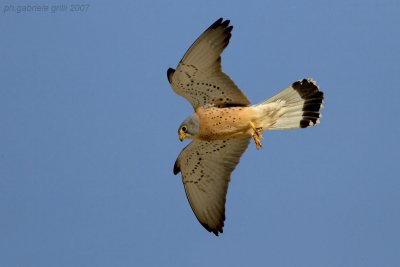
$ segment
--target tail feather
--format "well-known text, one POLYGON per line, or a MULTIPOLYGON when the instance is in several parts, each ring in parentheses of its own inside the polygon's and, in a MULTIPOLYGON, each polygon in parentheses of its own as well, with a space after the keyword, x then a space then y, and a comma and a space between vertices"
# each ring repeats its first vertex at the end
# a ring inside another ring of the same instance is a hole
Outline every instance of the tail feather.
POLYGON ((294 82, 292 85, 270 98, 259 104, 255 105, 255 107, 265 112, 264 116, 266 117, 264 125, 261 119, 261 127, 272 129, 283 129, 304 128, 316 125, 320 122, 320 116, 321 118, 320 110, 323 106, 324 95, 313 79, 304 79, 303 80, 294 82))

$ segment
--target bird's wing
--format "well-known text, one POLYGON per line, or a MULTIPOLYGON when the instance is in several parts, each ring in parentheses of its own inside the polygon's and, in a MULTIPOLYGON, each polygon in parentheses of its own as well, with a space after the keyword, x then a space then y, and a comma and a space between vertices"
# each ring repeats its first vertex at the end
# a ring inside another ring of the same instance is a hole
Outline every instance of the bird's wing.
POLYGON ((182 178, 188 200, 193 211, 199 221, 208 231, 212 232, 216 235, 223 232, 225 216, 225 204, 228 185, 231 173, 239 162, 241 156, 246 149, 249 143, 249 137, 239 139, 219 140, 207 142, 207 141, 194 140, 182 150, 175 163, 174 168, 174 174, 182 173, 182 178))
POLYGON ((244 94, 235 84, 230 77, 223 72, 221 66, 221 54, 230 41, 232 26, 229 26, 229 20, 224 20, 221 18, 215 22, 196 40, 185 54, 177 66, 176 70, 169 68, 167 72, 168 79, 174 91, 188 100, 192 105, 194 109, 201 106, 214 105, 219 107, 236 106, 246 106, 250 104, 250 100, 244 94))

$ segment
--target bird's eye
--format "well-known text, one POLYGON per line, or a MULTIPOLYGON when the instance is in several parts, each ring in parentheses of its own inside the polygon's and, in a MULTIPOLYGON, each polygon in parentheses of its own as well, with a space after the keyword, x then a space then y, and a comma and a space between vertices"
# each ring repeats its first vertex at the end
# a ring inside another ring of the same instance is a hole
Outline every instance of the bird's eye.
POLYGON ((187 133, 187 129, 188 131, 187 126, 182 126, 181 129, 184 133, 187 133))

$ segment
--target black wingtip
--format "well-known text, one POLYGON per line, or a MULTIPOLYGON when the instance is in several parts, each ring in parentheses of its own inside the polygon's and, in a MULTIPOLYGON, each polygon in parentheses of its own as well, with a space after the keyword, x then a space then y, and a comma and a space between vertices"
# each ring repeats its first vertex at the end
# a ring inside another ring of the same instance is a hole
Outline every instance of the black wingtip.
POLYGON ((223 233, 223 229, 222 227, 217 229, 213 229, 208 226, 207 224, 200 222, 203 227, 208 231, 212 233, 216 236, 219 236, 219 233, 223 233))
POLYGON ((222 17, 220 18, 213 23, 209 28, 214 29, 215 29, 221 26, 224 28, 228 28, 228 31, 230 32, 232 30, 233 26, 230 26, 228 27, 229 23, 230 25, 230 20, 226 20, 224 21, 222 17))
POLYGON ((213 23, 210 27, 210 28, 214 28, 213 29, 218 27, 218 26, 222 24, 223 18, 222 17, 220 18, 213 23))
POLYGON ((176 175, 181 171, 178 163, 178 160, 176 160, 174 165, 173 170, 174 175, 176 175))
POLYGON ((224 27, 227 27, 229 25, 230 21, 231 20, 226 20, 220 24, 224 27))
POLYGON ((167 73, 167 77, 169 82, 171 83, 172 79, 172 75, 173 75, 175 71, 176 70, 172 68, 168 68, 167 73))

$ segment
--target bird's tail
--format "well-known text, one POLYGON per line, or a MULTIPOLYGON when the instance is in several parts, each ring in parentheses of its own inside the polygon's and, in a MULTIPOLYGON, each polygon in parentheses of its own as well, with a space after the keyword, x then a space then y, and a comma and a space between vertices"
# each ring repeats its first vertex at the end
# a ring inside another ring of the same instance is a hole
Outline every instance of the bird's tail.
POLYGON ((260 103, 253 106, 259 115, 257 126, 266 129, 285 129, 304 128, 316 125, 320 122, 320 110, 323 106, 323 101, 324 95, 313 79, 304 79, 303 80, 294 82, 293 84, 272 97, 260 103))

